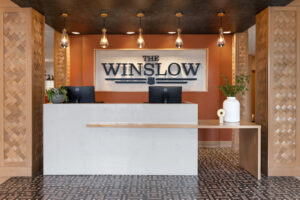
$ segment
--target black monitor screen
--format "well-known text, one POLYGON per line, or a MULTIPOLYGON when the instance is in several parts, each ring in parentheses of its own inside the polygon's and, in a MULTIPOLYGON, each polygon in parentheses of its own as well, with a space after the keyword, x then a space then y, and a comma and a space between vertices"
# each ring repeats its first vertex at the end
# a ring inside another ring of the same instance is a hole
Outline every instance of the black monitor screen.
POLYGON ((149 89, 149 103, 181 103, 182 101, 182 87, 174 87, 154 86, 150 86, 149 89))
POLYGON ((71 103, 95 103, 95 91, 94 86, 65 86, 63 87, 67 89, 68 102, 71 103))

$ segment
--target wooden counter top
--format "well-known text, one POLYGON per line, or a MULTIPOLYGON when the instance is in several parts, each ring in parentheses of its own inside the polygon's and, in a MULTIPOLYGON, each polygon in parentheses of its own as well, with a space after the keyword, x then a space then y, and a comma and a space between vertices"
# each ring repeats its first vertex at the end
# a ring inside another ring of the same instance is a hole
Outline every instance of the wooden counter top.
POLYGON ((200 120, 199 119, 198 124, 160 124, 154 123, 156 124, 136 123, 89 123, 85 126, 90 127, 95 127, 116 128, 205 128, 212 129, 210 128, 217 129, 239 129, 243 128, 245 129, 260 128, 261 126, 251 122, 248 122, 242 121, 238 123, 226 123, 220 124, 218 120, 200 120))

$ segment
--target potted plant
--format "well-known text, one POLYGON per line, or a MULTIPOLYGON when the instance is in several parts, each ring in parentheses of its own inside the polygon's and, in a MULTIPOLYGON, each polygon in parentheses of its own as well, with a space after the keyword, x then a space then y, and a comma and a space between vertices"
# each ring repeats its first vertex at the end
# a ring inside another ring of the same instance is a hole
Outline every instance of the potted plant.
POLYGON ((239 122, 240 120, 240 104, 238 100, 236 99, 236 95, 240 93, 244 95, 247 90, 248 92, 247 84, 249 84, 250 80, 250 75, 247 75, 241 74, 236 76, 235 81, 235 85, 230 84, 227 77, 223 75, 223 77, 225 81, 225 85, 220 86, 218 87, 223 93, 227 98, 223 103, 223 109, 225 110, 225 114, 224 121, 227 122, 239 122))
POLYGON ((66 102, 68 101, 67 92, 66 88, 62 87, 58 88, 52 88, 48 90, 46 90, 46 91, 48 98, 48 99, 50 103, 54 103, 54 104, 66 102))

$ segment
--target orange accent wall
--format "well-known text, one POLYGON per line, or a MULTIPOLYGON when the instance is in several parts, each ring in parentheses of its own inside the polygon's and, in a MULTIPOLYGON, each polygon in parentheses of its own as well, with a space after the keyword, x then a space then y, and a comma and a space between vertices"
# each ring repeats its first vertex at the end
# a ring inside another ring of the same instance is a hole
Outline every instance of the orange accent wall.
MULTIPOLYGON (((198 113, 199 119, 217 119, 216 111, 222 107, 222 103, 225 98, 223 94, 219 91, 217 87, 222 81, 220 77, 221 73, 227 76, 231 81, 232 71, 232 35, 225 35, 226 45, 222 48, 216 47, 217 35, 211 34, 209 35, 183 35, 184 47, 183 49, 198 48, 208 48, 208 92, 183 92, 183 101, 193 102, 198 104, 198 113)), ((79 35, 79 36, 70 36, 70 84, 74 86, 83 86, 94 85, 94 50, 100 48, 99 43, 101 35, 79 35)), ((141 103, 149 101, 147 92, 96 92, 96 101, 103 101, 107 103, 141 103)), ((144 49, 157 49, 174 48, 176 36, 172 35, 144 35, 144 37, 146 44, 144 49)), ((108 35, 109 45, 110 43, 109 49, 136 49, 136 35, 108 35)), ((199 140, 204 141, 231 141, 231 131, 205 130, 199 130, 199 140)))

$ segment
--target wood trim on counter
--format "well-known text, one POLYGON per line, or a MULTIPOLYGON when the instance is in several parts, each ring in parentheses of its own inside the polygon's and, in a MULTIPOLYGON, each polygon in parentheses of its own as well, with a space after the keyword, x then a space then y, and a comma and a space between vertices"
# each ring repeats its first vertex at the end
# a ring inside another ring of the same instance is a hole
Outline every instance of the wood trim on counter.
POLYGON ((221 124, 216 120, 199 120, 198 124, 161 124, 141 123, 92 123, 92 122, 87 124, 86 126, 89 127, 93 127, 114 128, 199 128, 204 129, 208 128, 221 129, 248 129, 259 128, 262 126, 253 123, 251 122, 246 122, 242 121, 238 123, 227 123, 221 124))

